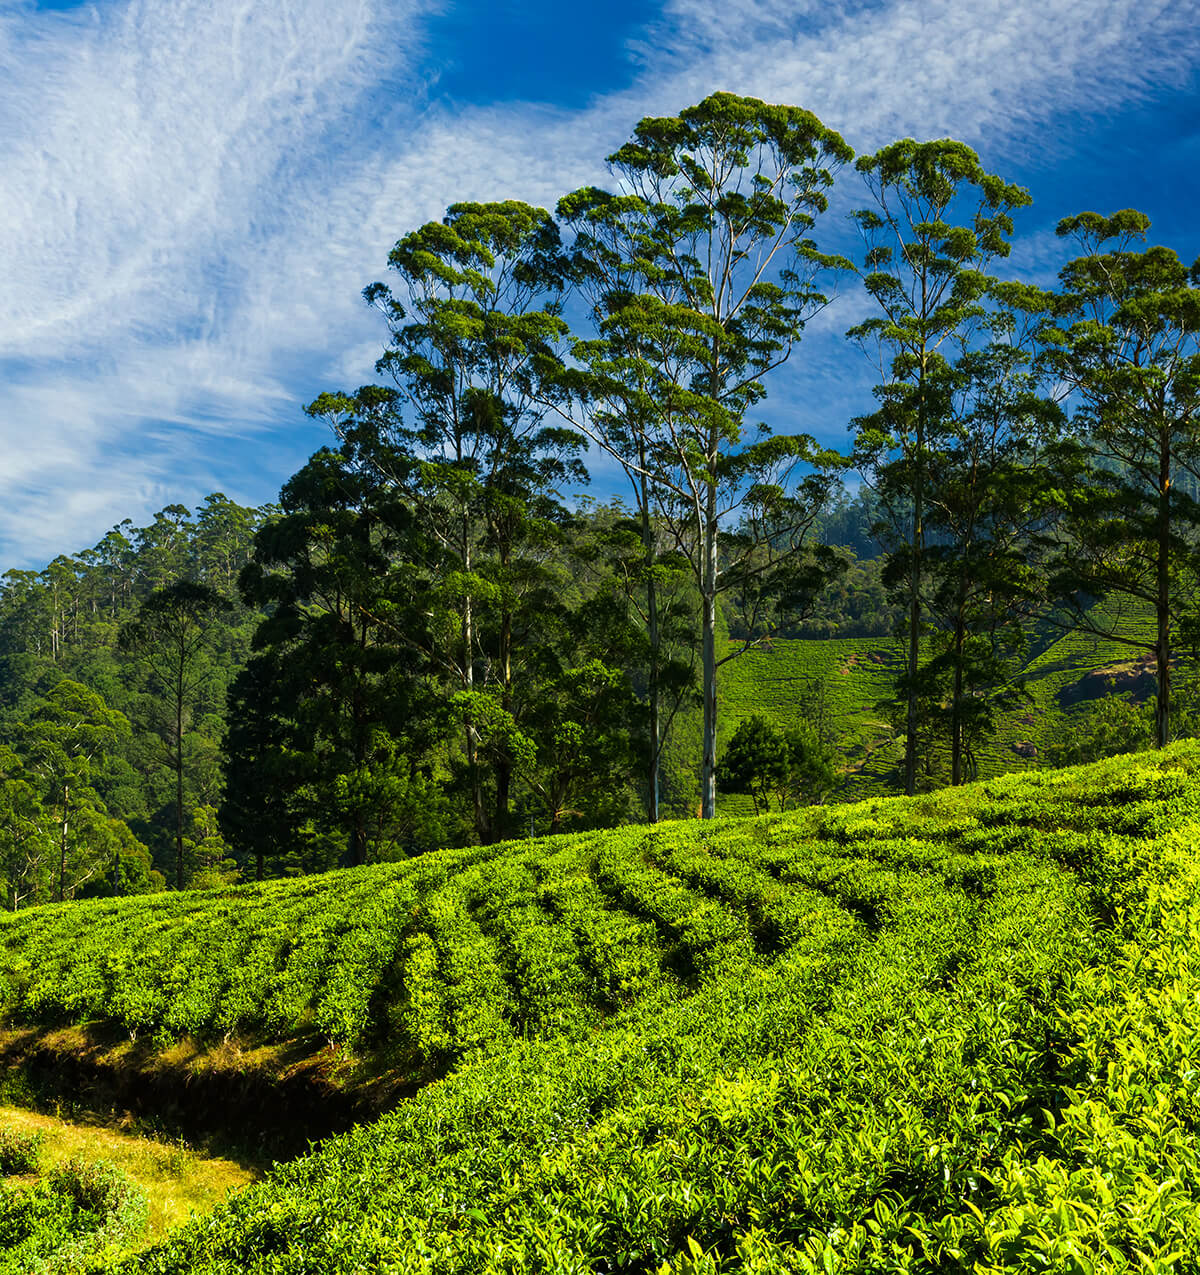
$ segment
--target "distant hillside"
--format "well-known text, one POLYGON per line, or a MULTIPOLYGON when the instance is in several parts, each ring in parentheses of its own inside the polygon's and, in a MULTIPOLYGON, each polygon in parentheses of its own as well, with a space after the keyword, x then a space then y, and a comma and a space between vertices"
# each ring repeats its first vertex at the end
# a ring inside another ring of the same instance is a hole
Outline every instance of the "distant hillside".
MULTIPOLYGON (((878 705, 894 694, 894 679, 903 666, 904 650, 895 639, 879 638, 777 639, 730 661, 721 669, 722 742, 729 740, 741 720, 758 714, 780 728, 790 725, 798 712, 799 693, 815 679, 822 684, 841 756, 842 783, 833 800, 896 792, 904 742, 878 705)), ((1117 641, 1077 631, 1065 632, 1044 624, 1034 635, 1019 674, 1025 679, 1027 702, 1001 716, 996 733, 978 749, 979 778, 1038 768, 1046 751, 1101 696, 1115 692, 1139 703, 1154 693, 1153 669, 1140 652, 1117 641)), ((723 793, 720 810, 729 814, 751 814, 750 798, 723 793)), ((1153 625, 1148 615, 1118 632, 1139 632, 1153 625)))
MULTIPOLYGON (((904 657, 896 641, 885 637, 830 639, 778 639, 734 659, 721 668, 722 743, 729 739, 742 719, 759 714, 781 729, 791 724, 797 712, 799 694, 815 679, 822 684, 845 775, 843 786, 834 794, 835 798, 887 791, 888 775, 896 763, 896 745, 877 704, 892 693, 893 681, 904 657)), ((750 798, 731 794, 721 794, 721 811, 730 814, 750 814, 750 798)))

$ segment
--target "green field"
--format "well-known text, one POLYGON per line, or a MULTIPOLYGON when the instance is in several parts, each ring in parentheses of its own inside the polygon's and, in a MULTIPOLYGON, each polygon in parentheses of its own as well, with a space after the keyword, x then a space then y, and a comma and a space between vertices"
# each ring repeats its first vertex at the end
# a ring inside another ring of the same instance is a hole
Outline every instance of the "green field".
POLYGON ((152 1272, 551 1271, 574 1272, 980 1272, 1188 1270, 1200 1265, 1200 974, 1194 967, 1200 907, 1200 744, 1090 766, 1009 776, 925 797, 877 799, 750 819, 691 822, 437 854, 413 862, 213 893, 30 909, 3 923, 0 1002, 10 1021, 105 1020, 167 1036, 176 1031, 334 1034, 363 1051, 388 1050, 438 1078, 376 1122, 329 1140, 119 1268, 152 1272))
MULTIPOLYGON (((903 652, 895 639, 878 638, 778 639, 730 660, 720 671, 721 743, 727 742, 742 719, 759 714, 781 729, 791 725, 797 711, 797 697, 814 679, 822 683, 844 769, 842 783, 834 798, 885 791, 887 773, 897 764, 896 744, 877 705, 892 694, 894 679, 903 662, 903 652)), ((751 814, 751 799, 735 794, 721 794, 722 813, 751 814)))
MULTIPOLYGON (((833 800, 881 795, 896 790, 897 774, 903 763, 903 740, 889 725, 878 704, 894 695, 894 680, 903 667, 905 650, 898 640, 886 638, 847 638, 839 639, 776 639, 730 661, 721 669, 721 745, 728 741, 740 720, 757 714, 781 729, 792 724, 798 712, 797 696, 814 679, 823 685, 840 756, 841 779, 833 800)), ((995 733, 978 748, 978 778, 1037 768, 1048 744, 1055 742, 1106 685, 1087 676, 1099 669, 1130 669, 1144 654, 1120 642, 1076 631, 1064 633, 1046 625, 1035 637, 1019 671, 1025 682, 1026 701, 1000 716, 995 733)), ((721 813, 750 814, 753 810, 749 796, 721 794, 721 813)), ((1145 619, 1122 627, 1119 632, 1143 635, 1152 621, 1145 619)))

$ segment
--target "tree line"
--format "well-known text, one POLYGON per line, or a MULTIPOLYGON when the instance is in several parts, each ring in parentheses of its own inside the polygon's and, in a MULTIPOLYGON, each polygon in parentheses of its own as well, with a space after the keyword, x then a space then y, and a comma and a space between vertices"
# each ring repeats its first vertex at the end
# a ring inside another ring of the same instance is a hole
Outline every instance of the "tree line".
MULTIPOLYGON (((156 701, 157 816, 141 815, 160 872, 186 880, 189 812, 220 809, 216 837, 251 871, 295 871, 501 837, 716 810, 721 667, 773 634, 898 630, 907 654, 894 701, 905 750, 897 785, 914 792, 931 740, 947 740, 952 784, 970 778, 976 745, 1023 693, 1018 669, 1033 626, 1090 631, 1144 650, 1155 663, 1154 742, 1172 734, 1172 665, 1200 628, 1195 601, 1200 445, 1200 267, 1148 242, 1149 220, 1135 211, 1066 217, 1057 231, 1076 251, 1051 289, 1005 274, 1017 215, 1032 199, 956 141, 900 141, 861 157, 810 111, 719 93, 671 118, 647 118, 608 160, 612 186, 566 193, 552 213, 515 201, 461 204, 399 239, 387 260, 392 277, 363 291, 387 328, 374 385, 322 393, 306 410, 329 425, 332 440, 284 485, 277 508, 239 512, 237 552, 217 550, 212 527, 233 510, 214 496, 188 532, 190 560, 165 568, 172 515, 159 515, 135 584, 108 566, 121 538, 84 565, 92 617, 109 614, 125 681, 156 701), (855 420, 846 456, 757 419, 773 379, 838 289, 857 284, 874 309, 846 335, 878 368, 874 410, 855 420), (193 777, 186 737, 220 684, 223 773, 210 787, 193 777), (581 497, 589 463, 616 467, 624 497, 601 505, 581 497), (851 190, 856 251, 843 251, 828 210, 835 183, 851 190)), ((5 615, 27 590, 26 642, 4 647, 101 685, 74 653, 80 617, 68 567, 52 565, 36 582, 6 577, 5 615)), ((810 800, 826 789, 831 741, 817 728, 782 739, 745 736, 750 754, 773 758, 754 780, 734 754, 723 777, 764 799, 810 800)), ((4 710, 32 721, 29 703, 4 710)))
POLYGON ((252 555, 254 534, 274 510, 246 508, 215 492, 197 510, 170 504, 142 528, 125 519, 91 549, 58 557, 41 571, 11 570, 0 577, 0 885, 6 907, 98 893, 133 893, 171 883, 215 884, 235 871, 232 851, 219 832, 227 687, 245 662, 259 616, 240 600, 237 577, 252 555))
MULTIPOLYGON (((454 784, 456 764, 437 723, 425 724, 425 752, 413 753, 416 726, 403 735, 402 678, 385 643, 365 652, 342 652, 319 592, 337 570, 345 606, 384 606, 399 558, 374 558, 371 573, 354 575, 354 537, 327 506, 306 507, 325 544, 346 538, 338 558, 312 586, 309 642, 279 650, 271 643, 296 616, 269 599, 258 605, 252 585, 278 544, 298 530, 280 506, 245 508, 215 492, 196 510, 170 505, 143 528, 124 520, 91 549, 57 558, 40 571, 13 570, 0 577, 0 885, 5 907, 103 893, 134 893, 168 884, 213 885, 242 873, 308 871, 349 857, 347 821, 360 812, 359 855, 376 859, 477 839, 476 825, 456 812, 466 796, 454 784), (375 705, 375 748, 352 765, 340 740, 340 689, 351 684, 347 661, 361 656, 363 697, 375 705), (242 709, 259 676, 269 674, 282 715, 263 740, 268 759, 239 752, 263 722, 242 709)), ((527 670, 518 662, 527 730, 540 748, 539 771, 523 770, 509 824, 516 830, 562 827, 640 819, 637 629, 629 627, 629 555, 641 539, 621 504, 584 503, 569 511, 541 569, 551 585, 529 601, 544 611, 535 642, 520 625, 517 640, 537 646, 527 670), (554 662, 580 661, 583 649, 608 652, 609 666, 593 661, 574 677, 549 678, 554 662), (568 748, 588 719, 564 721, 564 714, 603 716, 603 738, 594 746, 568 748)), ((664 766, 663 811, 673 815, 694 814, 696 775, 688 754, 695 713, 681 635, 671 716, 678 736, 664 766)), ((830 632, 857 631, 863 621, 840 592, 810 617, 830 632)), ((831 535, 865 516, 862 499, 841 500, 831 535)), ((688 609, 680 599, 664 622, 678 625, 688 609)))

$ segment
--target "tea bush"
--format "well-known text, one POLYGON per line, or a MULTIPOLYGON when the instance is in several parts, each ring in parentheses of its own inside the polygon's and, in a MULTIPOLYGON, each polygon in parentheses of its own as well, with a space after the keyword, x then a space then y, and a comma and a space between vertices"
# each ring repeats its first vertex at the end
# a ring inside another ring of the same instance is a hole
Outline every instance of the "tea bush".
MULTIPOLYGON (((383 1120, 323 1145, 144 1257, 148 1271, 309 1271, 968 1272, 1183 1270, 1200 1266, 1200 1159, 1193 1147, 1200 1110, 1200 976, 1192 950, 1200 915, 1196 747, 1076 771, 999 780, 971 790, 722 825, 677 825, 597 839, 590 854, 558 848, 543 871, 526 848, 495 889, 517 916, 538 895, 572 932, 585 978, 561 984, 557 1003, 597 983, 576 916, 602 900, 654 930, 663 969, 597 1033, 515 1040, 422 1092, 383 1120)), ((483 908, 478 933, 498 935, 483 908)))
POLYGON ((26 1132, 8 1126, 0 1128, 0 1176, 12 1176, 36 1173, 40 1164, 44 1137, 40 1131, 26 1132))
POLYGON ((145 1229, 148 1208, 144 1192, 121 1171, 107 1162, 68 1161, 59 1165, 31 1187, 15 1188, 0 1186, 0 1275, 22 1275, 26 1272, 37 1272, 41 1275, 72 1275, 88 1266, 104 1264, 107 1254, 137 1238, 145 1229))
MULTIPOLYGON (((1200 957, 1200 745, 1190 744, 1074 770, 1010 776, 918 799, 887 799, 755 819, 671 824, 498 847, 186 900, 148 900, 141 945, 120 904, 90 905, 98 928, 128 935, 123 963, 148 972, 155 952, 183 974, 157 977, 155 997, 191 989, 187 926, 218 934, 217 909, 260 975, 238 975, 239 1005, 262 1005, 295 967, 275 1018, 247 1009, 237 1021, 297 1025, 367 1041, 394 1033, 447 1072, 379 1121, 328 1141, 119 1269, 154 1273, 481 1272, 910 1272, 980 1274, 1200 1270, 1200 957), (307 941, 326 956, 301 966, 307 941)), ((114 969, 92 953, 82 907, 18 915, 0 926, 5 1003, 13 1014, 67 1013, 68 992, 100 1013, 125 1014, 114 969), (61 964, 62 995, 32 971, 39 949, 61 964), (73 975, 60 923, 91 973, 73 975)), ((195 1003, 219 1020, 227 985, 209 968, 195 1003)))

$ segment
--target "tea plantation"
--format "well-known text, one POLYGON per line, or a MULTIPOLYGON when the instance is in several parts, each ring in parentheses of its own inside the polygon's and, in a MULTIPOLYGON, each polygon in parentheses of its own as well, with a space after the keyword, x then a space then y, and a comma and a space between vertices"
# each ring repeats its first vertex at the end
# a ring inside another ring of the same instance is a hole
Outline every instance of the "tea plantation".
POLYGON ((930 797, 881 799, 747 820, 674 824, 433 855, 402 864, 227 891, 35 909, 0 922, 0 1002, 9 1021, 113 1020, 133 1033, 273 1036, 318 1033, 363 1051, 391 1050, 436 1079, 379 1121, 328 1141, 115 1269, 156 1272, 719 1272, 1180 1271, 1200 1268, 1200 957, 1200 745, 1190 744, 1074 770, 1013 775, 930 797))
MULTIPOLYGON (((895 682, 905 658, 902 646, 893 639, 860 637, 833 639, 778 639, 737 657, 722 668, 722 749, 743 719, 758 714, 780 729, 788 729, 804 711, 800 696, 805 688, 820 682, 829 727, 836 741, 842 768, 835 794, 839 800, 882 795, 896 790, 903 768, 903 738, 887 720, 884 702, 895 697, 895 682)), ((1118 640, 1078 631, 1062 632, 1047 624, 1033 634, 1018 671, 1025 690, 1016 704, 998 711, 994 732, 973 745, 979 778, 1038 767, 1037 759, 1076 728, 1097 694, 1108 690, 1102 671, 1132 669, 1140 652, 1118 640)), ((1152 616, 1140 610, 1118 625, 1120 635, 1151 641, 1152 616)), ((753 813, 750 797, 723 791, 719 796, 719 811, 733 816, 753 813)), ((1176 677, 1177 693, 1183 671, 1189 679, 1197 676, 1196 661, 1180 659, 1176 677)), ((948 740, 942 740, 942 769, 948 782, 948 740)), ((1097 623, 1116 623, 1101 607, 1095 615, 1097 623)))

